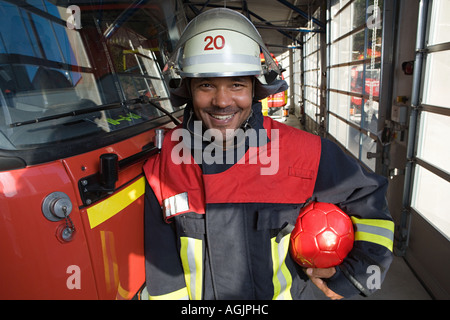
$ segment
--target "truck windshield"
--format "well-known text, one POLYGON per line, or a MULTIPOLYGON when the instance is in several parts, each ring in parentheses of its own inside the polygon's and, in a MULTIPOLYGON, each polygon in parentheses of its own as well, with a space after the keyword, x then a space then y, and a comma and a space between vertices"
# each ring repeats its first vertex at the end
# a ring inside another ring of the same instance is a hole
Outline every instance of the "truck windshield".
POLYGON ((174 1, 72 1, 46 0, 0 1, 0 150, 22 150, 49 146, 86 137, 102 137, 141 125, 148 130, 151 126, 152 121, 165 115, 161 108, 171 113, 177 110, 171 106, 167 88, 161 74, 161 69, 175 44, 184 25, 174 1))

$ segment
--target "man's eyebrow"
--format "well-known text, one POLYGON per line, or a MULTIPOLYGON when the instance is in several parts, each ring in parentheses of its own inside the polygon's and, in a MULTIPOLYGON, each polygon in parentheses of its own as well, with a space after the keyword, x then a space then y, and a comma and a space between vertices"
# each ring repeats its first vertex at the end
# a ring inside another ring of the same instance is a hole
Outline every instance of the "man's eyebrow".
MULTIPOLYGON (((246 81, 246 77, 236 76, 232 77, 227 77, 230 81, 235 82, 244 82, 246 81)), ((199 78, 196 78, 196 81, 201 82, 209 82, 213 81, 214 78, 208 77, 203 77, 199 78)))
POLYGON ((245 82, 246 78, 245 77, 241 77, 237 76, 236 77, 232 77, 231 80, 237 82, 245 82))
POLYGON ((200 78, 196 78, 196 80, 200 82, 207 81, 209 81, 207 82, 211 81, 211 79, 207 77, 204 77, 200 78))

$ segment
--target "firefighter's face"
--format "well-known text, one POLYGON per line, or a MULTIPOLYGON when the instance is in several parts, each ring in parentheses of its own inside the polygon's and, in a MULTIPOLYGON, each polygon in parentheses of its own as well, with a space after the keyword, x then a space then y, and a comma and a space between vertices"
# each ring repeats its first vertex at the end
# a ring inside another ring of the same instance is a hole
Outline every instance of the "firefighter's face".
POLYGON ((248 76, 244 77, 226 77, 204 78, 191 78, 191 89, 193 101, 194 112, 198 120, 202 121, 204 127, 208 129, 219 129, 225 140, 233 136, 232 132, 240 127, 247 119, 251 113, 252 99, 252 90, 253 82, 251 77, 248 76))

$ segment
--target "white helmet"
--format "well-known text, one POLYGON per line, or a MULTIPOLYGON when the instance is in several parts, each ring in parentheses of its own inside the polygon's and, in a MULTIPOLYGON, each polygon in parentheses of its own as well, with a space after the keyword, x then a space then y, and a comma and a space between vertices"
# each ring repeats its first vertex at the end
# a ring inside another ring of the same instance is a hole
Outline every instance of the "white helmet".
POLYGON ((182 78, 244 76, 254 76, 259 77, 264 75, 265 81, 260 78, 262 83, 271 83, 280 73, 280 69, 265 46, 259 33, 249 19, 243 15, 233 10, 225 8, 218 8, 209 10, 199 15, 190 22, 185 29, 171 57, 163 70, 173 78, 182 78), (264 53, 265 63, 261 63, 260 53, 264 53))

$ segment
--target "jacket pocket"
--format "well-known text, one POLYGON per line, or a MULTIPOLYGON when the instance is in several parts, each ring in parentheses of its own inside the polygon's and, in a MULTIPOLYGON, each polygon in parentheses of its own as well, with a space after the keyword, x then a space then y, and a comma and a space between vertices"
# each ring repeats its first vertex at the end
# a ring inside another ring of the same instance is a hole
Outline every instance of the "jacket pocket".
POLYGON ((186 213, 174 217, 175 224, 177 233, 180 237, 185 236, 202 237, 205 233, 205 224, 204 215, 200 215, 195 213, 186 213))
POLYGON ((302 206, 300 205, 284 205, 280 206, 276 206, 265 208, 258 210, 257 222, 256 224, 257 230, 272 230, 276 233, 287 225, 295 225, 300 210, 302 206))
POLYGON ((313 180, 315 172, 312 170, 299 168, 297 167, 289 167, 288 171, 288 175, 300 178, 309 180, 313 180))
POLYGON ((288 175, 287 179, 289 179, 291 185, 295 186, 295 190, 299 193, 297 194, 302 195, 300 201, 305 202, 311 197, 314 191, 315 184, 317 175, 317 172, 313 170, 296 167, 288 167, 288 175))

